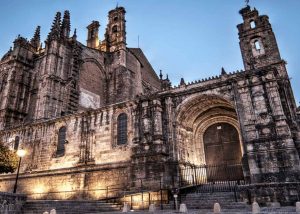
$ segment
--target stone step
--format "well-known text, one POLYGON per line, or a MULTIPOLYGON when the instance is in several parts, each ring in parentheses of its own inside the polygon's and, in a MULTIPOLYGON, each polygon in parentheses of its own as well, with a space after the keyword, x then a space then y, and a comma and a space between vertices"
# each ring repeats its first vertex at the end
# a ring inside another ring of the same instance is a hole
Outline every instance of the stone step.
POLYGON ((120 211, 121 207, 119 204, 111 203, 107 203, 100 201, 68 200, 60 200, 62 201, 54 200, 30 200, 28 201, 27 201, 23 208, 23 213, 26 214, 40 214, 46 211, 48 211, 48 212, 52 209, 56 209, 56 211, 60 214, 69 214, 96 213, 107 212, 116 211, 120 211))
POLYGON ((184 196, 186 197, 181 197, 184 198, 188 199, 203 200, 217 199, 222 200, 235 200, 235 197, 211 197, 195 196, 184 196))
POLYGON ((244 202, 239 202, 241 201, 236 202, 236 200, 234 192, 212 192, 198 193, 191 190, 191 192, 181 196, 181 201, 186 204, 189 209, 212 209, 214 205, 214 203, 219 203, 223 208, 228 209, 242 210, 245 211, 251 210, 251 206, 247 204, 244 202))

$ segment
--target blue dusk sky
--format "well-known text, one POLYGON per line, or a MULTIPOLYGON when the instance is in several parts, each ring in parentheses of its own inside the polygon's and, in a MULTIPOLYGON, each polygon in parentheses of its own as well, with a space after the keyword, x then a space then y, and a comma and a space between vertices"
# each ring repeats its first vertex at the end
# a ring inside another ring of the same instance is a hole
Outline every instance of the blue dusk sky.
MULTIPOLYGON (((164 74, 168 73, 173 85, 177 85, 182 77, 188 82, 220 74, 222 66, 228 72, 243 69, 242 59, 239 47, 238 33, 236 25, 242 22, 242 18, 238 12, 246 3, 242 0, 0 0, 0 55, 5 54, 18 34, 26 38, 31 38, 37 25, 41 25, 41 37, 44 42, 50 29, 55 13, 59 11, 69 10, 71 14, 71 22, 72 32, 76 27, 79 41, 85 44, 87 32, 86 27, 93 20, 97 20, 101 23, 100 32, 100 39, 103 39, 104 31, 107 21, 107 12, 116 7, 117 3, 126 8, 127 32, 127 41, 128 47, 137 47, 139 38, 139 44, 158 74, 161 68, 164 74)), ((299 73, 300 63, 300 0, 250 0, 250 5, 257 8, 260 14, 265 14, 269 16, 277 39, 282 58, 288 62, 287 66, 297 103, 300 101, 300 77, 299 73)))

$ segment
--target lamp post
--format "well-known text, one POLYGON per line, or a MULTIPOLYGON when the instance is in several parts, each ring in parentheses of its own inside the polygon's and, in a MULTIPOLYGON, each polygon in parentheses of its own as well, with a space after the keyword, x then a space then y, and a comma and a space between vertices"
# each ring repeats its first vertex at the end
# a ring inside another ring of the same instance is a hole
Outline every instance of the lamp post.
POLYGON ((18 158, 19 156, 19 161, 18 165, 16 178, 14 188, 13 193, 16 193, 17 188, 17 184, 19 175, 20 166, 22 158, 23 157, 25 156, 26 152, 27 151, 23 149, 19 149, 17 152, 18 158))

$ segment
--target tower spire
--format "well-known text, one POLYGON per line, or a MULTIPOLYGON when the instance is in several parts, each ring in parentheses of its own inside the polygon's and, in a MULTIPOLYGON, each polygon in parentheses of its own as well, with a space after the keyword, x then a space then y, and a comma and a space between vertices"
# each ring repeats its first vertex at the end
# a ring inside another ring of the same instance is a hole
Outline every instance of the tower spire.
POLYGON ((33 37, 30 42, 32 46, 36 48, 37 49, 41 48, 40 47, 40 28, 42 27, 38 26, 37 26, 33 37))
POLYGON ((64 15, 61 27, 61 36, 64 38, 69 38, 70 34, 70 26, 71 28, 70 19, 70 13, 67 9, 64 13, 64 15))
POLYGON ((48 35, 48 40, 47 38, 48 42, 50 40, 54 40, 59 38, 60 37, 61 27, 61 13, 59 12, 57 12, 52 25, 50 33, 48 35))

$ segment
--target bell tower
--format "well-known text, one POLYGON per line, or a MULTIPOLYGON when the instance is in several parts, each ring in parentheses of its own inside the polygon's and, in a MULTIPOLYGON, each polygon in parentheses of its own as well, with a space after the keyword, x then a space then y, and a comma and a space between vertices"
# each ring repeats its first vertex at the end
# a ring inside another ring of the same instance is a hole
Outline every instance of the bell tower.
POLYGON ((87 26, 88 32, 87 47, 93 48, 95 49, 99 47, 99 38, 98 34, 100 25, 98 21, 92 21, 92 23, 91 24, 87 26))
POLYGON ((300 128, 297 123, 296 108, 297 108, 286 67, 286 62, 282 60, 275 36, 267 15, 260 15, 256 9, 251 9, 249 5, 239 11, 244 21, 237 26, 239 33, 240 47, 244 65, 246 72, 245 78, 247 79, 248 94, 251 102, 249 102, 253 109, 253 117, 246 126, 251 123, 256 133, 255 137, 247 142, 247 149, 251 143, 255 149, 247 150, 248 162, 255 163, 256 170, 252 170, 255 168, 250 169, 252 179, 256 182, 265 181, 275 178, 280 181, 283 174, 287 175, 284 179, 292 179, 299 180, 299 163, 300 141, 300 128), (260 156, 269 145, 270 153, 262 158, 260 156), (272 157, 276 157, 276 162, 272 157), (288 171, 289 174, 284 174, 288 171))
POLYGON ((269 21, 269 17, 265 15, 259 15, 259 12, 255 8, 251 9, 249 5, 239 11, 243 18, 243 22, 237 26, 239 32, 240 46, 245 70, 255 69, 263 67, 269 65, 277 63, 282 62, 274 33, 272 29, 271 25, 269 21))
POLYGON ((126 49, 126 23, 125 16, 126 10, 122 7, 116 7, 115 9, 110 11, 108 15, 108 24, 106 30, 105 37, 105 41, 102 43, 101 50, 111 52, 113 52, 126 49))

